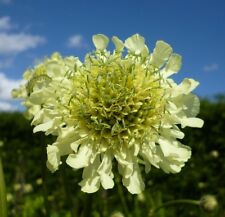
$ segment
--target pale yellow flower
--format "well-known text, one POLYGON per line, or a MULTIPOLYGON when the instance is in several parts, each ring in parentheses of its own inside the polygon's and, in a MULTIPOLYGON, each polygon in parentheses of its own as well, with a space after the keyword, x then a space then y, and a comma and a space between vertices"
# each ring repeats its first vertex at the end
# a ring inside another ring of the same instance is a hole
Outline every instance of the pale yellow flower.
POLYGON ((181 56, 172 52, 171 46, 163 41, 159 41, 151 54, 143 37, 136 34, 122 42, 116 35, 112 39, 115 49, 112 53, 106 49, 110 40, 104 35, 100 34, 93 36, 93 42, 96 48, 94 52, 87 54, 83 63, 78 58, 72 57, 63 58, 58 54, 54 54, 50 59, 46 59, 43 63, 25 73, 25 78, 28 82, 18 90, 14 91, 14 95, 23 97, 28 108, 28 113, 35 127, 34 132, 42 131, 48 134, 56 135, 57 139, 53 144, 49 144, 47 148, 48 159, 47 166, 53 172, 57 170, 61 163, 61 156, 67 155, 66 163, 74 169, 83 169, 83 178, 80 183, 82 191, 90 193, 97 191, 101 184, 104 189, 114 188, 112 161, 116 161, 122 178, 123 185, 133 194, 141 193, 145 187, 140 168, 141 164, 145 166, 145 173, 149 172, 152 165, 163 170, 167 173, 175 173, 179 172, 191 155, 191 148, 182 144, 176 139, 181 139, 185 136, 181 129, 187 126, 192 127, 202 127, 203 121, 195 116, 199 113, 199 98, 190 92, 198 86, 198 82, 192 79, 185 78, 180 84, 176 84, 170 76, 178 72, 181 66, 181 56))

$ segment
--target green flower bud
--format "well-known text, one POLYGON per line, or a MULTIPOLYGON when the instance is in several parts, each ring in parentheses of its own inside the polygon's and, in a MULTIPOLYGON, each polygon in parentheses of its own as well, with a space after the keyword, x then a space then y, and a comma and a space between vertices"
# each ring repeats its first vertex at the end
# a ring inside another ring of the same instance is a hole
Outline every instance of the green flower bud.
POLYGON ((208 211, 210 212, 215 211, 218 206, 218 202, 215 196, 211 195, 206 195, 202 197, 200 201, 200 206, 204 211, 208 211))

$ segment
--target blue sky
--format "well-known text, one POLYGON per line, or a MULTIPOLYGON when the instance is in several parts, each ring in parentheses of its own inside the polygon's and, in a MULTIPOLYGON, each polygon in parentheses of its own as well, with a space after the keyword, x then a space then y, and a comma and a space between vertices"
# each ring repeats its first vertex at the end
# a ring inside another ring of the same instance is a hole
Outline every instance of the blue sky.
POLYGON ((195 92, 202 97, 208 97, 218 93, 225 93, 225 0, 219 0, 118 0, 111 1, 95 0, 53 0, 40 0, 36 1, 32 0, 0 0, 0 106, 6 110, 14 109, 17 104, 10 99, 9 90, 20 82, 24 70, 45 56, 49 56, 53 51, 58 51, 65 55, 73 55, 78 56, 82 59, 86 53, 94 49, 91 39, 93 34, 102 33, 110 37, 115 35, 124 40, 132 34, 138 33, 145 37, 147 43, 152 51, 157 40, 163 40, 172 45, 175 52, 181 54, 183 58, 183 66, 180 72, 174 77, 176 81, 180 81, 185 77, 191 77, 201 82, 200 85, 195 92))

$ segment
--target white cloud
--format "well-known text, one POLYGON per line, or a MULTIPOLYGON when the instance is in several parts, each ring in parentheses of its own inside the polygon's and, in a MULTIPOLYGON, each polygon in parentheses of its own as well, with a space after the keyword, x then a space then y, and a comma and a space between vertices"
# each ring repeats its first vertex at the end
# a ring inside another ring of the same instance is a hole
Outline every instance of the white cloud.
POLYGON ((213 63, 209 65, 205 65, 203 68, 203 71, 208 72, 210 72, 218 70, 219 66, 217 63, 213 63))
POLYGON ((7 78, 5 74, 0 72, 0 111, 5 111, 9 112, 19 110, 19 107, 15 105, 18 105, 18 102, 17 102, 12 98, 11 93, 12 89, 19 87, 19 86, 22 82, 22 80, 18 80, 12 79, 7 78))
POLYGON ((87 44, 86 44, 82 35, 76 34, 78 35, 74 35, 69 38, 67 43, 68 47, 73 48, 86 48, 87 46, 87 44))
POLYGON ((8 16, 3 16, 5 17, 0 17, 0 31, 5 30, 3 31, 11 29, 13 27, 10 21, 10 17, 8 16))
POLYGON ((17 25, 11 23, 11 18, 8 16, 2 16, 4 17, 0 17, 0 55, 14 55, 32 48, 35 48, 46 41, 44 37, 38 35, 34 35, 26 33, 22 32, 24 31, 17 32, 12 33, 11 30, 17 28, 17 25))
POLYGON ((8 111, 6 112, 10 111, 14 111, 18 110, 18 107, 14 106, 12 103, 5 101, 1 101, 0 99, 0 111, 8 111))
POLYGON ((13 34, 5 33, 0 33, 0 54, 16 54, 22 52, 31 48, 34 48, 41 44, 45 42, 45 38, 41 37, 42 36, 28 34, 22 33, 13 34))
POLYGON ((7 78, 4 73, 0 73, 0 100, 8 100, 12 99, 11 94, 12 89, 19 87, 19 86, 22 82, 22 80, 16 80, 7 78))
POLYGON ((11 79, 7 78, 5 74, 4 73, 0 73, 0 111, 13 111, 20 110, 18 103, 18 100, 17 102, 11 97, 11 93, 12 89, 19 87, 19 86, 22 82, 22 80, 11 79))

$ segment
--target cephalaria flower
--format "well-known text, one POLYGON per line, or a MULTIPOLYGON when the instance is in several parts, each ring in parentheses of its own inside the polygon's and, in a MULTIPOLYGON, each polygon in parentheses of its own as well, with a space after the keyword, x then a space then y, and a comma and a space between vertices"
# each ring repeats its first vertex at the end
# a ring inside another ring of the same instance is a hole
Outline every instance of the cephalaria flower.
POLYGON ((61 156, 67 155, 66 163, 75 170, 83 168, 82 180, 80 184, 82 191, 90 193, 96 192, 101 185, 104 189, 111 189, 114 185, 114 165, 118 165, 118 170, 122 178, 123 185, 133 194, 141 193, 145 186, 142 176, 142 166, 147 174, 152 166, 161 169, 167 173, 178 173, 191 155, 191 148, 182 144, 180 140, 185 136, 181 129, 185 127, 203 127, 203 121, 195 116, 199 113, 199 98, 190 92, 197 87, 199 83, 192 79, 185 78, 180 84, 176 84, 170 76, 178 72, 181 66, 181 56, 173 52, 171 46, 163 41, 157 41, 154 50, 150 52, 143 37, 138 34, 133 35, 123 42, 119 38, 114 36, 112 40, 115 46, 115 50, 111 52, 106 49, 109 42, 109 38, 102 34, 93 35, 93 42, 96 48, 94 52, 87 54, 83 62, 74 56, 63 58, 57 52, 32 69, 26 71, 24 77, 26 84, 13 91, 13 96, 24 98, 24 104, 27 108, 27 114, 32 120, 34 126, 34 132, 43 131, 46 135, 51 134, 56 136, 55 143, 47 145, 47 153, 48 157, 47 166, 53 172, 57 170, 61 163, 61 156))

